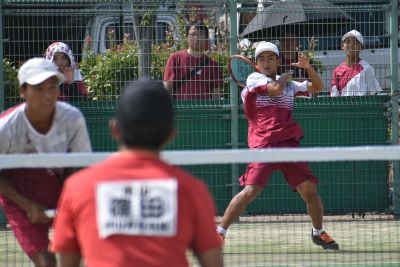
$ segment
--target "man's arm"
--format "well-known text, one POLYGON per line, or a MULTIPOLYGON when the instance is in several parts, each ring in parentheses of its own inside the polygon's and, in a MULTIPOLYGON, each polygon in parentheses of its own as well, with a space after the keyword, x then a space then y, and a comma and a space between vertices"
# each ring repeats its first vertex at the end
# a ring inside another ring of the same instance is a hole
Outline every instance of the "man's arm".
POLYGON ((311 81, 311 85, 309 82, 308 87, 308 91, 312 93, 316 93, 322 91, 324 85, 318 74, 312 66, 311 65, 305 69, 307 72, 311 81))
POLYGON ((37 203, 36 203, 22 195, 17 191, 14 188, 9 182, 7 178, 1 175, 0 176, 0 193, 12 202, 19 206, 23 210, 26 212, 28 217, 32 223, 37 223, 42 224, 47 223, 51 220, 45 215, 44 211, 46 207, 37 203))
POLYGON ((298 57, 298 62, 296 63, 292 63, 291 65, 296 67, 305 69, 312 83, 308 83, 308 91, 312 93, 321 92, 324 86, 324 85, 322 81, 319 76, 319 75, 310 63, 306 56, 301 52, 299 52, 298 57))
POLYGON ((164 81, 163 83, 166 90, 171 93, 173 92, 173 83, 175 82, 171 81, 164 81))
POLYGON ((278 80, 274 81, 271 82, 267 84, 266 88, 269 95, 276 96, 282 95, 283 92, 289 80, 292 80, 292 75, 289 73, 283 73, 278 80))
POLYGON ((220 248, 216 249, 209 250, 204 252, 197 256, 202 267, 222 267, 223 265, 223 260, 222 253, 220 248))

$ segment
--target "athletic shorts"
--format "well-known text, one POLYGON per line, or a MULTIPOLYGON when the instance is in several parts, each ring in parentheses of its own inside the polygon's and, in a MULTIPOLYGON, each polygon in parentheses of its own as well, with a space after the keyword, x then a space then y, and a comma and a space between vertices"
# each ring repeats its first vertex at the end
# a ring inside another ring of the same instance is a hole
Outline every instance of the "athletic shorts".
POLYGON ((14 207, 12 208, 8 207, 4 212, 5 212, 9 224, 12 229, 17 240, 24 252, 30 257, 39 252, 48 249, 49 243, 49 238, 48 236, 51 223, 45 224, 32 224, 24 211, 18 207, 14 207))
MULTIPOLYGON (((56 207, 62 186, 60 179, 54 171, 46 169, 9 169, 7 170, 2 170, 1 175, 8 178, 11 185, 24 196, 37 203, 41 204, 50 209, 52 209, 56 207)), ((32 224, 24 211, 18 206, 3 196, 0 196, 0 202, 7 217, 8 222, 13 230, 15 236, 25 253, 29 256, 31 256, 43 250, 48 249, 49 241, 48 234, 51 224, 32 224)))
MULTIPOLYGON (((269 180, 271 176, 274 171, 281 171, 286 181, 290 186, 294 190, 300 184, 308 180, 312 181, 313 183, 318 184, 318 179, 314 175, 306 162, 287 162, 283 163, 249 163, 245 172, 239 179, 240 185, 244 186, 247 185, 257 185, 263 187, 267 185, 269 180)), ((282 142, 271 144, 265 148, 292 148, 299 147, 299 142, 294 139, 290 139, 282 142)))

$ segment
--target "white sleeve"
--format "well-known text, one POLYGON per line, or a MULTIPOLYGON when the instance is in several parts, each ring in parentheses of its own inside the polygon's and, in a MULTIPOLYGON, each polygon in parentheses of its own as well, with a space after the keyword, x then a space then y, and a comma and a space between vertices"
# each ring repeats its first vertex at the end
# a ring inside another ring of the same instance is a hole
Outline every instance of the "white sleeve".
POLYGON ((294 91, 295 93, 301 91, 301 92, 305 92, 308 91, 308 81, 306 80, 302 82, 291 81, 293 82, 291 82, 294 86, 293 85, 294 91))
MULTIPOLYGON (((257 72, 253 72, 255 73, 250 74, 246 81, 246 85, 249 91, 252 91, 259 86, 267 84, 273 81, 270 77, 268 77, 263 74, 257 72)), ((278 78, 280 76, 277 76, 277 80, 278 78)))
POLYGON ((84 115, 80 115, 74 124, 75 128, 75 132, 70 141, 69 148, 69 152, 91 152, 92 150, 91 144, 87 128, 86 122, 83 116, 84 115))
POLYGON ((375 76, 375 74, 374 70, 372 66, 368 65, 368 66, 365 71, 365 82, 366 90, 367 94, 372 95, 379 91, 383 90, 382 89, 377 80, 375 76))

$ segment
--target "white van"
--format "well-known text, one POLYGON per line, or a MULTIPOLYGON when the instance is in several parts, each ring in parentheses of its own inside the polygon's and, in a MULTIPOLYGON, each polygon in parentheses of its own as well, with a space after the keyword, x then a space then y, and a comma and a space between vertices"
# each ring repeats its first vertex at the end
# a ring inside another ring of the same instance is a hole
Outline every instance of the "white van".
MULTIPOLYGON (((124 3, 119 16, 118 13, 118 7, 111 4, 97 6, 96 11, 97 15, 92 17, 88 22, 86 26, 85 37, 90 37, 91 41, 91 49, 95 54, 104 53, 114 45, 122 44, 124 36, 129 35, 129 40, 135 40, 134 25, 134 15, 130 3, 124 3)), ((177 19, 173 12, 165 6, 160 6, 158 10, 155 24, 153 27, 153 35, 155 43, 166 41, 166 31, 170 28, 175 29, 173 33, 173 38, 178 40, 179 34, 176 26, 177 24, 177 19)), ((82 58, 86 57, 88 51, 82 50, 82 58)))

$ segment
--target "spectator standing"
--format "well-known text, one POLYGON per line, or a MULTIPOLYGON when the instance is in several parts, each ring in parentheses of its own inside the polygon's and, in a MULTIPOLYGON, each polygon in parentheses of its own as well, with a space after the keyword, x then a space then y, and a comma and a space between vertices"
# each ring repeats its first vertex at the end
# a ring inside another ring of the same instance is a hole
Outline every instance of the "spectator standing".
POLYGON ((356 30, 352 30, 343 35, 341 43, 341 48, 345 54, 345 61, 335 68, 332 75, 330 96, 356 96, 373 95, 377 92, 382 90, 375 76, 375 72, 372 66, 364 60, 360 58, 360 54, 364 42, 362 34, 356 30))
MULTIPOLYGON (((275 44, 268 42, 260 42, 257 46, 255 52, 256 64, 258 71, 250 74, 246 82, 246 86, 242 91, 241 95, 244 105, 244 109, 248 124, 248 146, 252 149, 292 147, 299 147, 303 134, 301 127, 293 120, 292 114, 295 92, 302 91, 318 92, 323 89, 323 84, 317 73, 311 65, 305 55, 299 52, 298 62, 290 64, 294 67, 302 68, 307 71, 311 81, 298 82, 292 81, 292 75, 287 73, 277 76, 277 69, 279 62, 279 51, 275 44)), ((294 191, 298 192, 306 204, 308 213, 311 218, 312 223, 311 238, 314 243, 321 246, 325 249, 338 249, 339 245, 323 230, 323 205, 316 187, 318 180, 305 162, 291 162, 289 163, 250 163, 245 172, 239 179, 240 184, 245 187, 230 202, 217 229, 218 233, 224 238, 228 228, 240 215, 245 209, 263 190, 273 172, 278 170, 283 172, 285 179, 294 191)))
POLYGON ((188 266, 186 250, 191 249, 198 258, 202 267, 222 267, 221 242, 215 230, 215 208, 211 196, 203 183, 180 169, 164 162, 160 158, 160 149, 171 140, 174 134, 174 117, 171 97, 160 81, 140 80, 128 84, 120 99, 115 119, 110 122, 112 136, 121 142, 121 150, 100 163, 79 172, 68 178, 60 200, 54 226, 54 238, 52 244, 52 250, 59 254, 61 266, 78 267, 82 255, 87 266, 104 267, 115 266, 122 267, 139 266, 143 267, 168 266, 188 266))
POLYGON ((83 78, 73 55, 72 51, 68 45, 62 42, 55 42, 48 46, 44 54, 44 58, 48 59, 54 62, 57 66, 60 72, 61 72, 66 76, 66 81, 60 85, 60 95, 59 100, 67 101, 78 100, 83 100, 87 99, 88 92, 83 80, 83 78))
POLYGON ((220 99, 220 92, 223 85, 223 76, 222 69, 218 66, 217 62, 205 54, 209 47, 208 28, 201 22, 197 22, 187 27, 187 34, 188 48, 171 54, 167 61, 164 72, 164 84, 166 89, 173 94, 174 99, 181 100, 216 99, 220 99))
MULTIPOLYGON (((33 58, 24 63, 18 71, 19 91, 25 102, 11 108, 0 114, 0 153, 4 154, 90 152, 91 148, 89 137, 86 126, 85 120, 80 111, 67 103, 57 101, 60 92, 59 85, 65 81, 65 76, 60 72, 52 61, 41 58, 33 58)), ((49 240, 48 235, 51 219, 45 215, 45 209, 55 209, 64 179, 68 175, 67 170, 59 169, 31 169, 21 168, 0 170, 0 203, 5 213, 16 238, 23 250, 30 258, 36 267, 43 266, 52 267, 56 266, 55 255, 48 251, 49 240)))

